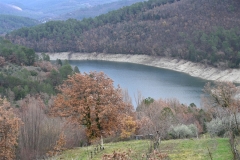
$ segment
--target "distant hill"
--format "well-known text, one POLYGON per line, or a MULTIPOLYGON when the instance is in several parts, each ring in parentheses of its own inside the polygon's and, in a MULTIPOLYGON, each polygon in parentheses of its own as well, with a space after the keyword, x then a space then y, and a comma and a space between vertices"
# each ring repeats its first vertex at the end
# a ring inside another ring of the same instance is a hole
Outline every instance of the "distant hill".
POLYGON ((3 14, 8 14, 12 13, 17 14, 21 12, 21 9, 17 8, 14 8, 13 6, 3 3, 0 2, 0 9, 1 7, 0 13, 3 14))
POLYGON ((11 15, 20 16, 34 18, 38 18, 42 16, 44 15, 41 13, 37 13, 31 10, 24 8, 21 7, 23 6, 13 5, 12 3, 8 3, 0 2, 0 14, 3 15, 1 14, 7 15, 11 15))
POLYGON ((110 11, 115 10, 116 10, 122 7, 131 5, 135 3, 145 1, 143 0, 122 0, 118 1, 105 4, 103 4, 91 7, 83 8, 77 10, 60 16, 54 19, 62 20, 66 20, 70 18, 79 19, 77 20, 82 20, 84 18, 95 17, 99 15, 104 14, 110 11))
POLYGON ((1 14, 18 15, 33 18, 35 19, 46 20, 52 19, 58 17, 59 15, 63 15, 76 10, 83 8, 87 8, 108 3, 114 2, 119 0, 90 0, 92 1, 84 0, 73 0, 69 1, 61 0, 36 0, 32 1, 24 0, 18 1, 20 0, 1 0, 0 5, 1 8, 0 13, 1 14))
POLYGON ((227 67, 238 68, 240 63, 240 31, 239 33, 240 19, 239 17, 240 13, 240 0, 197 0, 151 0, 144 2, 140 2, 99 16, 95 18, 85 19, 81 21, 73 20, 50 22, 28 29, 21 29, 6 36, 13 42, 33 48, 37 51, 46 52, 60 52, 64 51, 79 52, 95 52, 131 54, 142 54, 162 56, 175 57, 201 63, 213 65, 217 67, 227 67))
POLYGON ((34 26, 40 24, 40 22, 36 20, 25 17, 16 16, 8 15, 0 15, 0 34, 4 34, 12 31, 23 27, 27 27, 34 26))

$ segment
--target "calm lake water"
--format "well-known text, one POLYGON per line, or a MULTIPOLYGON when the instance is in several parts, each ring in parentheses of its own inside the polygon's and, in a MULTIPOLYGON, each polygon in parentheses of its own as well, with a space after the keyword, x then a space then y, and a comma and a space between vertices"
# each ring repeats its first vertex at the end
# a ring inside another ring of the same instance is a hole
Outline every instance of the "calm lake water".
POLYGON ((149 97, 156 99, 163 98, 161 99, 177 98, 181 103, 189 105, 191 103, 195 103, 198 107, 200 106, 201 96, 203 94, 202 90, 204 86, 207 81, 198 78, 192 77, 186 74, 165 69, 136 64, 128 63, 113 62, 103 61, 94 61, 91 60, 87 61, 69 61, 72 66, 78 66, 81 73, 93 71, 104 72, 110 78, 114 81, 114 85, 116 86, 119 84, 121 88, 128 90, 129 94, 132 98, 133 105, 136 107, 135 99, 134 96, 137 96, 138 92, 141 92, 142 96, 146 98, 149 97))

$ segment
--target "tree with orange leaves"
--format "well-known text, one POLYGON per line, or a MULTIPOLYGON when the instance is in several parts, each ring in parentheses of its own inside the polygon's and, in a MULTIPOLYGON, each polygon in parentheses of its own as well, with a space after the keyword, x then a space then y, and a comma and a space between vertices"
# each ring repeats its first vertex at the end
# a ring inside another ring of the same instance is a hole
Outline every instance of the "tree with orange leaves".
POLYGON ((135 133, 137 127, 137 123, 132 116, 125 116, 122 120, 121 138, 128 138, 135 133))
POLYGON ((10 107, 10 104, 5 100, 7 99, 1 99, 0 97, 0 160, 10 160, 15 159, 15 150, 17 143, 19 128, 20 123, 20 119, 15 116, 17 115, 15 115, 10 107))
POLYGON ((115 133, 120 130, 121 122, 122 118, 128 114, 132 114, 134 108, 130 104, 123 101, 122 95, 120 87, 114 88, 113 81, 103 73, 91 72, 88 75, 87 73, 81 74, 75 74, 69 77, 63 84, 58 87, 59 93, 56 98, 53 106, 51 110, 51 113, 56 116, 64 117, 68 117, 70 121, 78 122, 78 124, 86 127, 86 133, 90 141, 91 140, 102 135, 110 135, 115 133))

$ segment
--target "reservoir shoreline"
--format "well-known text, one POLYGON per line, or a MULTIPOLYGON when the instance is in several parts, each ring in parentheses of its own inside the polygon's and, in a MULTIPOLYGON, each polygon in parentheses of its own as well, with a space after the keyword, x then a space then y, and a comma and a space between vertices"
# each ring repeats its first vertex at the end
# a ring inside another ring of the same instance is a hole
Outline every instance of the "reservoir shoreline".
POLYGON ((79 53, 63 52, 60 52, 56 53, 45 53, 49 55, 51 60, 55 60, 59 59, 64 60, 97 60, 117 62, 124 62, 140 64, 150 66, 167 69, 176 71, 188 74, 191 76, 201 78, 206 80, 219 81, 228 81, 236 83, 240 83, 240 69, 227 69, 223 70, 202 64, 175 58, 155 56, 142 55, 120 54, 116 54, 94 53, 79 53))

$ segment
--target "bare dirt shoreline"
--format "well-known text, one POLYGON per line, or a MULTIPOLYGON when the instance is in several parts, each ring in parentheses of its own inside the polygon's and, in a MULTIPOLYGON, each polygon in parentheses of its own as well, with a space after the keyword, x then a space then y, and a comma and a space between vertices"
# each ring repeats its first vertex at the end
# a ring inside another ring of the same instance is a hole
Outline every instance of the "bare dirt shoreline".
POLYGON ((141 55, 119 54, 115 54, 93 53, 78 53, 63 52, 59 53, 47 53, 50 57, 51 60, 61 59, 62 60, 68 59, 69 60, 102 60, 106 61, 125 62, 141 64, 151 66, 168 69, 180 72, 186 73, 194 77, 198 77, 206 80, 210 80, 229 81, 236 83, 240 83, 240 69, 231 69, 221 70, 217 68, 212 67, 197 63, 190 62, 185 60, 180 60, 172 58, 164 57, 153 56, 141 55))

